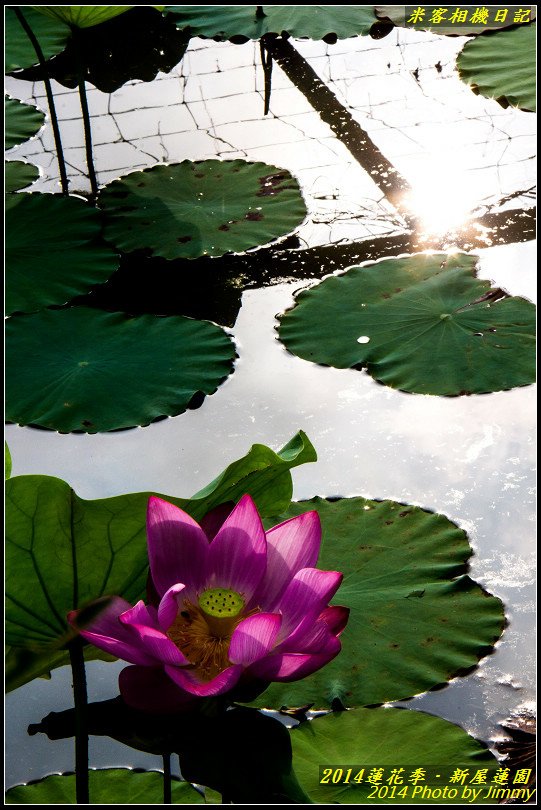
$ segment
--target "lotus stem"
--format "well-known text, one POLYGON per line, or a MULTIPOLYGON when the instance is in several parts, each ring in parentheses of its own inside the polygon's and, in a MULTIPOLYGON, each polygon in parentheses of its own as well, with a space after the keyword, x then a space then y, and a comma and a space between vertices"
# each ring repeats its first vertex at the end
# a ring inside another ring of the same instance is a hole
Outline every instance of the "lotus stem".
POLYGON ((80 30, 73 26, 72 31, 73 40, 76 46, 78 61, 78 89, 84 129, 86 158, 88 172, 88 176, 91 188, 92 201, 95 202, 98 192, 98 186, 93 158, 92 135, 91 125, 86 88, 85 75, 85 67, 82 54, 84 49, 80 30))
POLYGON ((48 103, 50 117, 53 130, 62 190, 62 195, 68 196, 69 192, 67 175, 58 121, 51 84, 47 72, 46 61, 44 57, 43 52, 36 37, 20 8, 14 7, 15 13, 23 29, 27 35, 35 51, 44 76, 44 82, 48 103))
POLYGON ((75 713, 75 761, 76 783, 76 804, 89 804, 88 745, 87 714, 87 690, 85 666, 82 639, 78 637, 68 644, 73 681, 75 713))
POLYGON ((79 80, 79 95, 84 127, 86 156, 87 166, 93 201, 96 199, 98 192, 98 185, 93 161, 92 140, 92 136, 90 118, 87 99, 85 79, 81 74, 79 80))
POLYGON ((267 115, 269 111, 272 86, 272 74, 273 60, 271 51, 266 47, 266 35, 260 38, 260 48, 261 60, 264 77, 264 115, 267 115))

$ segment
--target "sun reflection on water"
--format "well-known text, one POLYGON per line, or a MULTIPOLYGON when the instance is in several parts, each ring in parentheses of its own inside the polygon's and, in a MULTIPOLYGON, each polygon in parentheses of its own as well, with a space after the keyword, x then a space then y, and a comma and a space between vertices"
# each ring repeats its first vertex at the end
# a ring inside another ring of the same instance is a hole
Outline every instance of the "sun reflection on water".
POLYGON ((424 235, 442 236, 449 232, 464 227, 471 218, 479 204, 478 193, 474 185, 472 175, 454 161, 450 162, 445 155, 450 153, 444 149, 439 156, 426 156, 422 164, 416 170, 414 179, 411 184, 413 190, 402 200, 405 206, 418 221, 419 228, 424 235))

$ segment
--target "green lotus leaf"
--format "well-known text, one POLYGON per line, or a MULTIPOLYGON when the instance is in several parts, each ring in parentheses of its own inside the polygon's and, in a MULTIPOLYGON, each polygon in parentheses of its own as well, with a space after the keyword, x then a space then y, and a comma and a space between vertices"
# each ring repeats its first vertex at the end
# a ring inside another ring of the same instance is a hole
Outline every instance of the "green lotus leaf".
MULTIPOLYGON (((451 8, 442 8, 435 6, 424 7, 423 19, 415 26, 408 26, 417 29, 428 30, 438 34, 457 36, 458 35, 480 35, 487 31, 494 31, 516 25, 514 12, 509 10, 503 21, 496 21, 490 18, 496 15, 490 12, 487 23, 481 24, 469 24, 472 14, 471 7, 468 8, 467 18, 469 22, 460 24, 447 22, 452 16, 456 7, 451 8), (436 24, 430 22, 431 15, 434 10, 440 10, 444 15, 444 22, 436 24)), ((415 7, 411 6, 384 5, 375 7, 375 13, 378 19, 386 21, 390 19, 395 25, 404 27, 406 23, 410 18, 415 7)), ((529 19, 523 22, 528 22, 535 18, 535 10, 529 12, 529 19)), ((489 8, 493 10, 499 8, 493 5, 489 8)), ((467 11, 464 7, 461 11, 467 11)))
POLYGON ((6 356, 7 419, 21 425, 35 425, 62 432, 81 431, 93 433, 149 424, 160 417, 182 414, 192 403, 193 397, 213 394, 231 372, 235 355, 234 343, 221 328, 213 324, 180 316, 160 317, 145 315, 133 317, 120 313, 109 313, 81 306, 58 311, 44 310, 36 314, 11 317, 6 326, 6 356))
POLYGON ((6 204, 6 306, 8 314, 15 312, 31 312, 53 304, 62 304, 79 294, 86 292, 94 285, 105 282, 118 267, 119 259, 115 252, 101 241, 102 219, 94 207, 82 199, 58 195, 33 193, 13 195, 6 204))
POLYGON ((74 26, 80 28, 85 28, 97 25, 115 17, 134 7, 132 6, 53 6, 40 6, 31 8, 49 17, 54 20, 58 20, 70 26, 74 26))
MULTIPOLYGON (((38 58, 29 38, 21 25, 13 8, 5 8, 5 72, 28 68, 38 63, 38 58)), ((52 20, 30 7, 18 7, 19 11, 22 13, 36 37, 46 60, 59 53, 64 49, 70 36, 70 30, 60 20, 52 20)))
POLYGON ((182 6, 165 6, 165 11, 172 14, 179 28, 189 28, 191 35, 224 40, 234 37, 242 37, 255 40, 268 33, 280 34, 285 31, 295 38, 307 38, 318 40, 330 35, 334 34, 340 39, 367 34, 376 20, 373 6, 182 6))
MULTIPOLYGON (((162 773, 135 769, 113 768, 99 770, 89 769, 89 792, 92 804, 164 804, 163 782, 164 778, 162 773)), ((76 803, 76 793, 75 774, 54 774, 30 783, 13 787, 6 792, 6 804, 43 804, 50 805, 76 803)), ((172 777, 172 786, 171 795, 172 803, 201 804, 205 803, 204 797, 189 783, 182 781, 176 777, 172 777)))
MULTIPOLYGON (((65 645, 73 639, 74 634, 70 633, 48 645, 29 643, 27 647, 10 646, 6 648, 5 659, 5 691, 9 692, 37 678, 51 679, 51 671, 59 667, 72 665, 69 652, 65 645)), ((85 661, 98 660, 110 662, 117 659, 112 656, 89 645, 85 650, 85 661)))
POLYGON ((208 160, 195 162, 189 161, 171 165, 159 165, 140 172, 135 172, 111 183, 100 192, 98 203, 105 213, 105 236, 117 248, 127 252, 147 247, 154 255, 169 259, 220 256, 228 252, 239 252, 271 241, 287 234, 299 225, 307 213, 297 181, 285 170, 262 163, 251 163, 241 160, 226 161, 208 160))
MULTIPOLYGON (((12 647, 6 660, 6 687, 11 690, 70 661, 64 647, 67 629, 66 614, 73 608, 108 594, 119 594, 133 603, 144 597, 148 567, 146 540, 146 512, 150 493, 135 493, 99 500, 83 500, 61 479, 36 475, 11 478, 6 484, 6 640, 12 647)), ((315 451, 306 435, 300 431, 278 453, 263 445, 255 444, 246 455, 230 464, 221 475, 189 500, 160 494, 165 499, 178 505, 199 521, 215 506, 228 502, 237 502, 245 492, 252 496, 261 515, 268 516, 286 508, 290 501, 292 491, 291 468, 315 460, 315 451)), ((90 646, 85 649, 85 658, 103 657, 99 650, 90 646)))
POLYGON ((475 803, 498 803, 486 797, 491 781, 500 764, 486 747, 469 735, 460 727, 440 718, 416 711, 393 708, 376 708, 333 713, 302 724, 291 730, 294 766, 299 783, 315 802, 322 804, 434 804, 467 804, 476 793, 475 803), (384 786, 379 797, 367 778, 373 767, 385 769, 379 786, 384 786), (466 794, 462 782, 448 782, 456 768, 466 772, 466 794), (485 772, 486 784, 477 784, 474 792, 469 781, 478 771, 485 772), (423 769, 427 776, 416 784, 407 778, 417 769, 423 769), (397 777, 404 782, 389 782, 393 769, 401 769, 397 777), (393 797, 392 784, 396 784, 393 797))
POLYGON ((351 608, 349 621, 341 637, 342 650, 332 663, 301 681, 271 685, 257 701, 257 705, 276 708, 283 706, 298 707, 312 702, 316 708, 328 708, 336 698, 345 706, 363 706, 407 698, 443 683, 472 667, 489 651, 502 632, 505 618, 500 600, 491 596, 465 575, 467 561, 472 552, 466 534, 444 516, 391 501, 374 501, 359 497, 332 502, 319 498, 294 504, 281 516, 268 521, 268 526, 312 509, 316 509, 321 518, 323 535, 318 567, 324 570, 338 570, 344 572, 344 581, 332 602, 351 608))
POLYGON ((457 66, 460 78, 483 96, 496 99, 503 107, 514 106, 526 111, 536 111, 536 62, 535 58, 536 40, 536 25, 532 24, 511 29, 484 36, 467 43, 457 57, 457 66))
POLYGON ((9 193, 18 191, 27 187, 36 181, 39 177, 39 169, 35 165, 27 163, 23 161, 5 161, 5 192, 9 193))
POLYGON ((5 440, 5 481, 11 477, 12 467, 12 460, 10 452, 9 447, 5 440))
POLYGON ((5 149, 7 150, 26 141, 35 135, 41 128, 44 122, 45 118, 44 114, 34 106, 22 102, 16 99, 12 99, 5 95, 5 149))
MULTIPOLYGON (((148 82, 156 78, 158 73, 169 73, 182 59, 189 43, 189 33, 179 30, 173 20, 166 19, 155 6, 138 6, 101 24, 86 28, 79 28, 69 41, 65 50, 47 65, 48 76, 66 87, 77 88, 82 70, 86 81, 105 93, 112 93, 128 81, 137 79, 148 82)), ((24 73, 22 77, 35 81, 43 80, 43 71, 38 67, 24 73)), ((89 7, 78 7, 83 11, 89 7)))
POLYGON ((508 296, 500 290, 491 290, 490 283, 476 278, 476 258, 463 254, 421 254, 402 258, 385 260, 368 266, 351 268, 344 274, 332 277, 300 294, 295 307, 280 318, 279 337, 292 353, 310 361, 340 368, 365 368, 377 381, 406 392, 449 396, 505 390, 535 382, 535 306, 524 299, 508 296))
POLYGON ((302 464, 315 462, 317 458, 315 450, 304 431, 300 431, 277 453, 265 445, 257 444, 253 445, 248 454, 240 459, 231 463, 219 476, 189 499, 178 504, 199 522, 209 510, 226 502, 237 502, 246 492, 254 499, 259 513, 263 517, 276 514, 289 506, 292 496, 293 488, 290 470, 302 464))

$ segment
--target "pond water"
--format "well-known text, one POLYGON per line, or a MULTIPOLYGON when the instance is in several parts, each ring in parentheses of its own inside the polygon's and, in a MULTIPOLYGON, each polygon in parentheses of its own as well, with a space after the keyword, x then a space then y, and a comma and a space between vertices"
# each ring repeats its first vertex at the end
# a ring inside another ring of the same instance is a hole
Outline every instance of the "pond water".
MULTIPOLYGON (((318 462, 293 470, 294 498, 359 495, 410 503, 444 514, 468 532, 475 554, 471 561, 471 576, 504 601, 509 624, 495 650, 473 673, 407 704, 453 721, 487 743, 498 733, 498 722, 534 699, 534 474, 535 386, 485 395, 454 398, 404 394, 378 384, 364 372, 319 367, 290 355, 277 339, 275 315, 291 307, 297 290, 342 266, 340 252, 345 243, 401 235, 404 222, 350 153, 276 64, 268 117, 263 117, 263 77, 256 43, 237 45, 193 39, 181 64, 152 83, 131 82, 110 96, 88 86, 99 184, 132 170, 163 161, 242 157, 282 166, 298 178, 309 210, 295 246, 281 252, 277 270, 253 288, 248 278, 239 280, 240 310, 222 316, 218 307, 210 318, 230 328, 238 353, 234 374, 199 409, 141 428, 109 434, 67 435, 9 425, 5 433, 13 458, 13 475, 42 474, 62 477, 85 499, 148 490, 189 497, 257 442, 279 449, 299 429, 305 430, 318 452, 318 462), (334 244, 331 260, 303 277, 302 250, 334 244)), ((466 38, 442 38, 428 33, 396 30, 384 39, 356 38, 334 44, 293 40, 294 46, 413 186, 412 209, 432 234, 442 232, 442 224, 458 225, 471 208, 491 213, 531 207, 534 182, 535 117, 474 95, 458 78, 453 63, 466 38)), ((73 743, 27 735, 27 726, 72 705, 70 671, 62 667, 48 680, 37 680, 7 695, 7 786, 73 767, 73 743)), ((480 247, 480 275, 513 294, 535 299, 536 243, 516 234, 510 244, 480 247)), ((77 93, 57 85, 56 91, 72 191, 88 192, 77 93)), ((9 154, 41 166, 44 174, 32 190, 59 191, 49 125, 38 136, 9 154)), ((160 759, 101 738, 91 738, 90 765, 162 766, 160 759)), ((89 699, 98 701, 117 695, 116 676, 124 664, 88 664, 89 699)), ((9 78, 7 92, 47 111, 42 83, 9 78)))

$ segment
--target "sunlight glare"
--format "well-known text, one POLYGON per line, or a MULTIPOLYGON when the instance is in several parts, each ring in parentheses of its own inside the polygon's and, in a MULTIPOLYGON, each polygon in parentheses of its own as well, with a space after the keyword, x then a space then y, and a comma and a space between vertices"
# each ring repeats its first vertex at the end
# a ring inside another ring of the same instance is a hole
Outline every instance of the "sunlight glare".
POLYGON ((444 165, 441 154, 437 156, 427 155, 415 172, 414 179, 411 183, 412 192, 404 198, 404 204, 419 221, 420 227, 425 235, 443 235, 466 224, 470 217, 475 206, 478 201, 471 174, 467 173, 462 166, 449 164, 448 157, 444 165))

